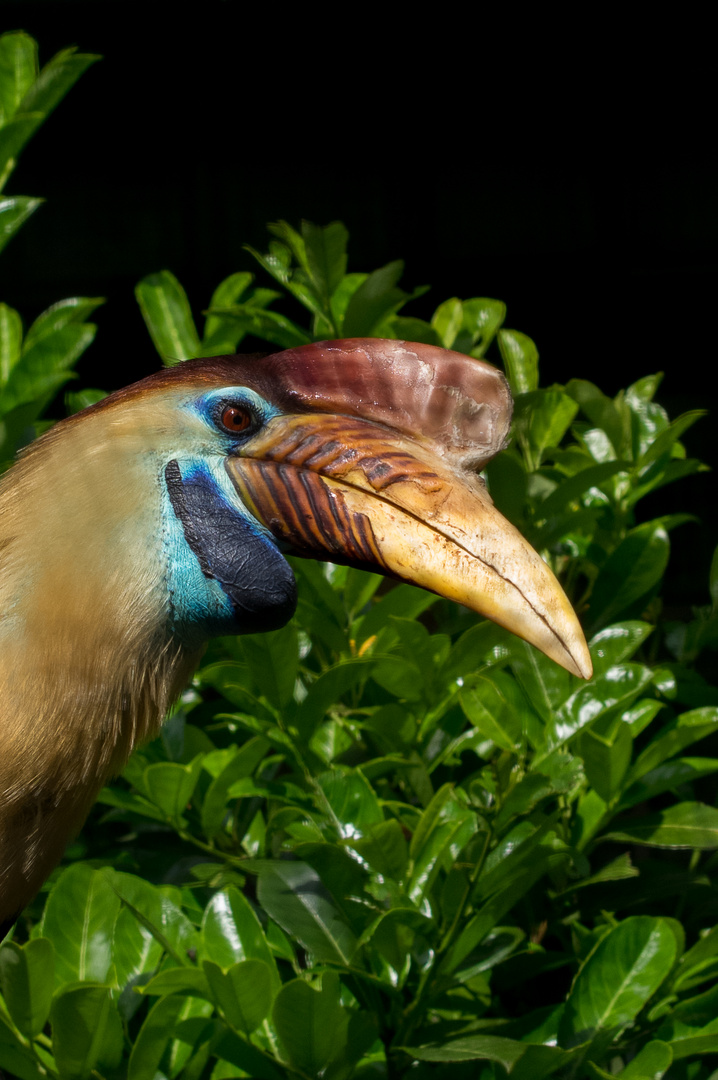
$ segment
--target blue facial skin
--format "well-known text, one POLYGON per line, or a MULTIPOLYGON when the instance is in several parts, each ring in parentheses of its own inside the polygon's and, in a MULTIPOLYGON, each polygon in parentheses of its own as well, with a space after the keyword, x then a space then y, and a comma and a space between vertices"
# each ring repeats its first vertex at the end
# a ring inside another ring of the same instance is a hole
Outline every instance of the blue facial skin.
POLYGON ((244 507, 224 467, 224 460, 280 412, 247 388, 231 387, 209 393, 187 406, 198 413, 211 431, 217 446, 216 455, 174 458, 167 463, 162 477, 165 563, 167 567, 171 631, 192 648, 212 636, 266 631, 281 627, 291 618, 296 607, 296 584, 291 569, 268 532, 244 507), (220 419, 227 406, 238 408, 252 416, 252 424, 242 433, 226 431, 220 419))

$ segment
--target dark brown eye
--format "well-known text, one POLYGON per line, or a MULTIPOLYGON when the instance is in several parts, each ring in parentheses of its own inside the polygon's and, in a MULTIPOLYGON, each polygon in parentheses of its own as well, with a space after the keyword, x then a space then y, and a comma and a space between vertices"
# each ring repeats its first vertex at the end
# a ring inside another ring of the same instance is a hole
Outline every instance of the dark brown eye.
POLYGON ((251 413, 247 410, 234 406, 229 405, 224 407, 221 413, 221 424, 228 430, 235 433, 239 433, 245 431, 251 426, 253 418, 251 413))

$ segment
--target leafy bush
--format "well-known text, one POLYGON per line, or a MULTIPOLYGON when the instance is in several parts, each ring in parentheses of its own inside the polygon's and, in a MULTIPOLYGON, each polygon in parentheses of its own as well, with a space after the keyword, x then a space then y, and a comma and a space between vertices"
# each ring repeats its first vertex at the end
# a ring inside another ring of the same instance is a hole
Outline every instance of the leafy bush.
MULTIPOLYGON (((702 466, 688 457, 680 440, 698 413, 671 420, 653 399, 661 376, 648 376, 610 400, 590 381, 540 389, 537 349, 527 336, 502 328, 505 306, 492 299, 446 300, 428 323, 399 314, 411 297, 399 289, 401 263, 366 274, 346 273, 346 229, 280 223, 260 264, 312 316, 308 327, 273 309, 282 294, 235 273, 215 290, 200 338, 184 289, 167 270, 142 280, 136 292, 152 337, 165 362, 232 351, 248 333, 281 347, 328 336, 365 334, 427 341, 502 360, 517 400, 513 444, 487 469, 491 495, 555 568, 590 633, 595 676, 584 684, 500 628, 428 593, 350 568, 295 561, 300 597, 297 617, 281 631, 212 642, 196 678, 154 742, 136 752, 121 778, 105 790, 84 834, 0 951, 0 1067, 17 1077, 229 1078, 441 1076, 538 1080, 542 1077, 709 1080, 718 1050, 718 928, 715 924, 718 834, 714 779, 718 697, 702 666, 718 638, 718 561, 713 561, 709 604, 686 623, 664 622, 659 598, 670 552, 669 532, 689 519, 684 514, 639 521, 641 499, 702 466)), ((51 395, 49 382, 22 403, 34 420, 51 395)))

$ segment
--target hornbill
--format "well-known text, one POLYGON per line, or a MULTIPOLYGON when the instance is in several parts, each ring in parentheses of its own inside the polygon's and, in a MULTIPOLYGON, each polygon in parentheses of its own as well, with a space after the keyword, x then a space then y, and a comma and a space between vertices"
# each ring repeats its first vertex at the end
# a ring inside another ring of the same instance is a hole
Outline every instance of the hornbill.
POLYGON ((425 344, 371 338, 315 343, 263 357, 231 356, 194 360, 160 371, 59 423, 30 446, 0 482, 0 923, 12 920, 35 893, 83 822, 102 784, 123 767, 135 745, 155 735, 166 711, 190 678, 210 636, 277 629, 291 619, 296 603, 295 582, 285 552, 363 566, 424 587, 476 610, 529 641, 577 676, 591 677, 591 661, 578 620, 551 570, 495 508, 477 471, 507 442, 512 403, 504 375, 487 363, 425 344))

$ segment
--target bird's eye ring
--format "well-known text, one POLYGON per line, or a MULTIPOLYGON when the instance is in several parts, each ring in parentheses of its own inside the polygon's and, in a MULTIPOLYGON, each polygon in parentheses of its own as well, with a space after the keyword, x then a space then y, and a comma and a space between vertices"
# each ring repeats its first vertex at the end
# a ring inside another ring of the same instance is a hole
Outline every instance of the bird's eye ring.
POLYGON ((233 434, 245 432, 251 427, 254 419, 253 415, 248 409, 235 405, 227 405, 223 407, 220 414, 220 421, 222 426, 228 431, 233 434))

